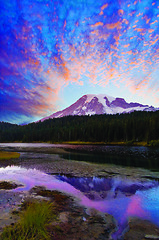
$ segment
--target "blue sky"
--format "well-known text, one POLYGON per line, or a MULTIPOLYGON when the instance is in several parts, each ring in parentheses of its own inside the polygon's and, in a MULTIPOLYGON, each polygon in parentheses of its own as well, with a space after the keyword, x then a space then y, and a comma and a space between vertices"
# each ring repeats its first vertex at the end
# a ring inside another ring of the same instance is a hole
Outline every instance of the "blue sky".
POLYGON ((129 102, 138 102, 159 107, 159 5, 159 1, 151 0, 110 0, 68 0, 6 0, 4 1, 0 0, 0 121, 6 121, 14 123, 28 123, 49 115, 70 105, 84 94, 91 93, 97 94, 102 93, 116 97, 122 97, 129 102))

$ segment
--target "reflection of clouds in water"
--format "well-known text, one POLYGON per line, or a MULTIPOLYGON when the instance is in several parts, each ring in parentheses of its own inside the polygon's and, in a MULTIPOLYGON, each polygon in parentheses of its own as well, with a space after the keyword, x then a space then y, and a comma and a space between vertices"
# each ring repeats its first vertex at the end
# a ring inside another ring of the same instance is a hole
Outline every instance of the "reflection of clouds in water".
POLYGON ((46 174, 38 170, 34 169, 28 169, 15 166, 9 166, 5 168, 0 168, 0 180, 2 181, 6 180, 15 181, 25 185, 25 187, 23 188, 19 188, 13 191, 26 190, 30 190, 31 187, 38 186, 44 186, 50 189, 56 189, 70 193, 72 192, 73 194, 78 195, 76 194, 80 191, 77 190, 69 184, 67 183, 63 183, 57 179, 53 176, 46 174))
POLYGON ((18 166, 9 166, 5 168, 0 168, 0 181, 14 181, 20 183, 24 185, 24 187, 20 187, 12 191, 16 192, 21 191, 25 191, 30 189, 35 186, 44 186, 49 189, 58 190, 67 193, 76 197, 80 200, 81 204, 87 207, 92 207, 100 211, 109 213, 113 215, 119 224, 119 229, 117 234, 120 234, 125 227, 127 223, 127 219, 132 216, 134 216, 153 221, 155 224, 159 225, 159 191, 158 182, 156 181, 139 182, 134 180, 122 179, 120 177, 108 178, 109 179, 103 178, 92 177, 86 178, 68 178, 65 176, 59 176, 57 177, 47 174, 35 169, 30 169, 22 168, 18 166), (100 195, 102 193, 106 193, 102 197, 97 199, 95 196, 93 201, 92 198, 89 198, 89 193, 94 194, 94 196, 100 195))
MULTIPOLYGON (((153 201, 153 193, 155 193, 154 189, 158 189, 159 193, 158 181, 141 181, 118 177, 108 178, 100 178, 96 177, 90 178, 92 177, 86 178, 77 178, 73 177, 69 178, 65 176, 59 176, 58 178, 62 181, 67 182, 84 193, 93 203, 95 198, 96 204, 95 208, 103 212, 106 212, 114 216, 120 226, 117 234, 120 234, 127 224, 127 219, 130 217, 137 217, 149 220, 154 222, 154 223, 159 225, 158 218, 159 220, 159 208, 156 212, 153 210, 156 203, 155 202, 156 196, 153 201), (151 200, 146 204, 151 205, 151 208, 148 206, 145 207, 146 200, 144 192, 148 193, 149 200, 151 200), (151 216, 153 212, 153 217, 151 216)), ((85 205, 86 200, 81 202, 85 205)), ((159 200, 159 194, 157 198, 159 200)))
POLYGON ((146 209, 147 212, 149 212, 150 217, 154 223, 157 223, 155 224, 159 225, 159 187, 155 186, 157 187, 150 189, 146 191, 141 191, 136 194, 139 195, 142 199, 143 200, 142 203, 143 209, 146 209))
POLYGON ((154 200, 152 201, 156 202, 157 205, 155 205, 159 207, 159 189, 157 185, 156 187, 152 188, 151 188, 147 191, 143 191, 138 193, 138 195, 143 196, 144 195, 145 200, 150 201, 154 200))
POLYGON ((58 145, 46 143, 0 143, 0 146, 3 147, 7 146, 8 147, 28 147, 26 148, 33 147, 38 147, 38 148, 42 147, 46 147, 61 146, 57 144, 58 145))
POLYGON ((142 181, 142 182, 125 178, 117 177, 110 177, 106 178, 102 177, 101 178, 97 177, 89 177, 85 178, 81 177, 69 177, 62 175, 64 176, 58 176, 57 178, 62 181, 70 184, 81 191, 85 193, 92 192, 100 193, 105 191, 106 193, 105 198, 111 197, 114 198, 118 196, 119 195, 124 195, 122 194, 129 195, 133 195, 139 190, 143 190, 151 188, 158 186, 158 182, 154 181, 142 181))
POLYGON ((92 207, 98 209, 96 210, 101 210, 100 203, 98 203, 94 201, 89 200, 86 196, 82 195, 84 194, 78 190, 67 182, 63 182, 59 180, 55 177, 47 174, 35 169, 28 169, 15 166, 9 166, 5 168, 0 168, 0 181, 14 181, 20 183, 24 185, 24 187, 20 187, 16 189, 12 190, 15 192, 23 191, 27 191, 31 189, 32 187, 37 186, 44 186, 49 189, 54 190, 58 190, 67 193, 76 197, 81 200, 81 203, 85 205, 87 207, 92 207))

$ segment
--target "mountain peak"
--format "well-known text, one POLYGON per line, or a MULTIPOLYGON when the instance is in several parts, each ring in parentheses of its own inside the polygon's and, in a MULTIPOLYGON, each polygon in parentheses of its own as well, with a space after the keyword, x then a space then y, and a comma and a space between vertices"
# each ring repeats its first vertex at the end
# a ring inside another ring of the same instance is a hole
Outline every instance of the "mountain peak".
POLYGON ((66 116, 71 115, 79 115, 77 116, 85 115, 104 114, 108 114, 127 113, 135 111, 154 111, 159 110, 153 107, 154 106, 143 105, 139 103, 135 103, 131 102, 132 103, 127 103, 124 98, 121 98, 117 97, 117 98, 104 94, 87 94, 85 95, 84 95, 80 98, 74 103, 68 107, 61 111, 56 112, 49 116, 42 119, 40 120, 43 121, 50 118, 57 118, 66 116))

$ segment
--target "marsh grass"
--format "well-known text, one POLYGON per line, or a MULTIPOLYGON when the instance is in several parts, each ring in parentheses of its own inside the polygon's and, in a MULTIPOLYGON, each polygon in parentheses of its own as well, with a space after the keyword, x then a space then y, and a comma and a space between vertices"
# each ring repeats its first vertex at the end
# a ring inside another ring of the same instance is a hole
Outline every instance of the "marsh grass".
POLYGON ((154 147, 159 147, 159 140, 152 140, 149 142, 149 146, 154 147))
POLYGON ((9 159, 18 158, 20 157, 20 153, 14 152, 10 152, 0 151, 0 160, 5 160, 9 159))
POLYGON ((20 215, 20 220, 15 225, 6 227, 0 237, 0 240, 50 240, 50 238, 47 231, 46 232, 46 227, 50 220, 51 221, 52 221, 56 219, 54 214, 53 213, 53 205, 49 202, 44 201, 42 202, 34 202, 30 203, 25 206, 26 209, 21 212, 20 215))

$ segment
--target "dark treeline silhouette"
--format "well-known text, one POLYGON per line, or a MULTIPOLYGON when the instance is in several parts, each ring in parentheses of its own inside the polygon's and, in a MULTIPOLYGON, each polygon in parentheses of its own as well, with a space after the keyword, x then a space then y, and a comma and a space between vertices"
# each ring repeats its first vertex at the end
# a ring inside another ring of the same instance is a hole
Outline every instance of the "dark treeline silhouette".
POLYGON ((22 126, 1 122, 0 125, 0 142, 12 142, 16 141, 29 142, 39 141, 44 142, 48 141, 53 142, 75 141, 104 142, 119 142, 144 141, 149 142, 153 140, 159 140, 159 111, 153 112, 143 112, 138 111, 130 113, 112 115, 108 115, 78 116, 69 116, 61 118, 55 119, 50 119, 43 121, 45 122, 32 123, 22 126))

